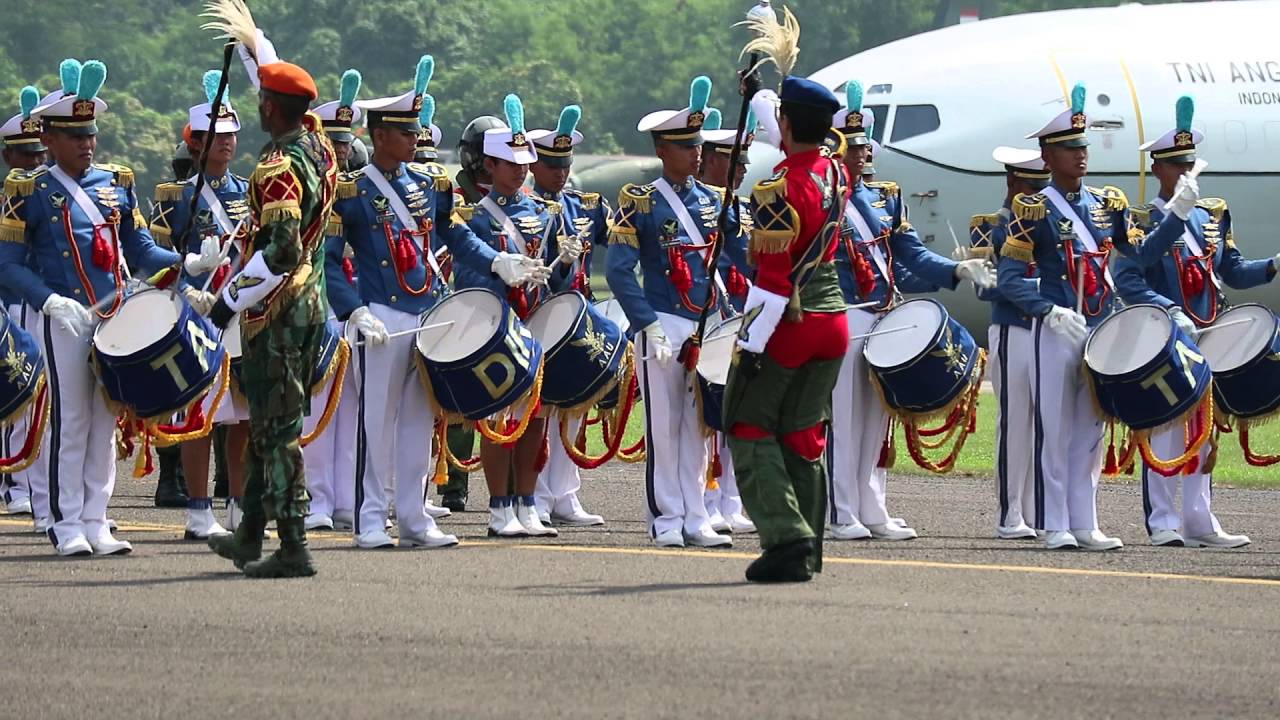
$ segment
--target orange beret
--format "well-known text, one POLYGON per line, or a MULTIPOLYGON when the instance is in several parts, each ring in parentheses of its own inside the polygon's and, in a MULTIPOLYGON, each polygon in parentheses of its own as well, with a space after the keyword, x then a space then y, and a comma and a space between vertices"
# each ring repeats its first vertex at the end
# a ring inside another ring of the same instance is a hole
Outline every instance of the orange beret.
POLYGON ((187 123, 184 127, 182 133, 182 137, 185 144, 189 149, 193 147, 193 132, 191 124, 187 123))
POLYGON ((309 73, 298 65, 282 61, 261 65, 258 70, 259 79, 263 88, 280 94, 305 97, 309 100, 316 100, 318 96, 318 91, 314 80, 309 73))

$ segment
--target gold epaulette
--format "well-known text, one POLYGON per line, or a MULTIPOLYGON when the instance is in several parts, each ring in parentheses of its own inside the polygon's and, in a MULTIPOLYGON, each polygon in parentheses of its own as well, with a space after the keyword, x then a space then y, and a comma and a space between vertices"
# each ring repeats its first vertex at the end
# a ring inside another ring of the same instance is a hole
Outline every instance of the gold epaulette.
POLYGON ((475 206, 459 203, 454 205, 451 217, 452 222, 456 225, 464 225, 470 222, 474 215, 475 210, 475 206))
POLYGON ((183 191, 186 183, 167 182, 156 185, 154 192, 153 199, 156 202, 176 202, 182 200, 183 191))
POLYGON ((599 208, 601 197, 599 193, 591 192, 580 192, 579 195, 581 202, 582 208, 586 210, 593 210, 599 208))
POLYGON ((4 194, 10 197, 27 197, 34 192, 36 179, 48 170, 47 166, 41 166, 32 170, 26 170, 15 168, 8 173, 4 182, 4 194))
POLYGON ((549 200, 532 195, 530 197, 534 200, 536 204, 541 204, 550 215, 557 215, 561 214, 563 207, 561 202, 549 200))
POLYGON ((633 208, 637 212, 649 214, 652 209, 652 195, 654 188, 652 184, 638 185, 628 183, 623 186, 619 194, 618 204, 620 209, 628 209, 633 208))
POLYGON ((358 171, 353 173, 339 173, 335 194, 336 200, 346 200, 356 197, 358 193, 356 182, 361 175, 358 171))
POLYGON ((873 189, 878 190, 883 198, 888 199, 898 197, 901 192, 900 188, 896 182, 890 181, 873 181, 866 183, 867 187, 873 189))
POLYGON ((148 228, 154 240, 163 247, 172 248, 172 243, 171 230, 169 227, 155 223, 151 223, 148 228))
POLYGON ((998 213, 992 213, 988 214, 976 214, 971 217, 970 230, 978 229, 984 225, 993 226, 999 223, 1000 217, 998 213))
POLYGON ((967 248, 968 258, 983 258, 985 259, 992 258, 994 254, 994 249, 989 245, 983 246, 972 246, 967 248))
POLYGON ((415 172, 426 176, 430 178, 433 184, 434 189, 440 192, 452 192, 452 184, 447 171, 444 166, 433 162, 427 163, 409 163, 408 167, 415 172))
POLYGON ((289 156, 282 153, 274 154, 258 164, 250 178, 252 184, 257 185, 270 178, 275 177, 290 171, 291 167, 291 160, 289 156))
POLYGON ((112 173, 115 177, 115 181, 118 186, 127 188, 134 186, 135 177, 134 172, 131 168, 121 165, 110 163, 95 163, 93 166, 98 169, 112 173))
POLYGON ((636 231, 632 228, 622 227, 615 225, 610 228, 608 235, 608 244, 613 245, 626 245, 638 249, 639 245, 638 238, 636 231))
POLYGON ((786 191, 786 177, 788 168, 783 168, 769 178, 759 181, 753 189, 752 195, 757 205, 762 206, 772 204, 785 195, 786 191))
POLYGON ((331 213, 327 222, 325 232, 326 236, 338 236, 343 234, 343 225, 342 218, 336 213, 331 213))
POLYGON ((1154 208, 1148 203, 1143 205, 1133 206, 1129 208, 1129 213, 1131 224, 1143 228, 1148 228, 1152 226, 1151 213, 1154 208))
POLYGON ((1205 210, 1211 214, 1216 222, 1221 222, 1223 217, 1228 209, 1227 202, 1222 198, 1211 198, 1201 198, 1196 204, 1196 206, 1205 210))
POLYGON ((706 182, 698 181, 702 186, 710 190, 715 193, 717 197, 723 198, 725 190, 724 186, 717 186, 706 182))
POLYGON ((1109 211, 1116 212, 1123 211, 1129 208, 1129 204, 1125 193, 1120 189, 1114 186, 1105 186, 1101 188, 1086 187, 1090 192, 1103 201, 1109 211))
POLYGON ((1012 235, 1006 238, 1000 249, 999 253, 1000 257, 1005 257, 1028 264, 1035 263, 1034 252, 1034 246, 1031 241, 1012 235))
POLYGON ((1024 221, 1038 222, 1047 216, 1046 196, 1042 194, 1029 195, 1023 194, 1016 194, 1010 207, 1015 217, 1024 221))

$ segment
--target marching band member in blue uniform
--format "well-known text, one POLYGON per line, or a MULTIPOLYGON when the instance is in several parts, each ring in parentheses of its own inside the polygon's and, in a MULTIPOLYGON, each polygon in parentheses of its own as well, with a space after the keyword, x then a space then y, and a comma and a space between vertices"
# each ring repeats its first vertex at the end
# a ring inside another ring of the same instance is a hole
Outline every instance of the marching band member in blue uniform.
MULTIPOLYGON (((1087 332, 1119 308, 1107 259, 1112 249, 1159 255, 1182 230, 1166 223, 1136 248, 1128 242, 1128 202, 1118 188, 1093 189, 1083 184, 1088 164, 1084 85, 1076 85, 1071 94, 1070 107, 1027 138, 1037 138, 1053 179, 1040 194, 1014 196, 1006 238, 1000 248, 998 288, 1004 297, 1031 319, 1032 359, 1030 367, 1035 397, 1034 439, 1035 529, 1045 531, 1046 548, 1118 549, 1122 542, 1099 531, 1095 495, 1103 458, 1103 424, 1080 369, 1087 332), (1083 313, 1073 310, 1080 294, 1083 313), (1024 281, 1038 271, 1039 283, 1024 281)), ((1185 218, 1199 196, 1194 182, 1184 182, 1177 197, 1177 218, 1185 218)))
MULTIPOLYGON (((45 164, 46 150, 40 139, 42 126, 40 120, 30 116, 40 99, 38 90, 32 86, 25 86, 20 93, 20 112, 0 126, 0 143, 3 147, 3 158, 9 170, 29 171, 45 164)), ((49 517, 47 484, 41 473, 43 463, 37 462, 24 471, 7 476, 7 483, 1 489, 8 514, 14 515, 32 515, 37 521, 37 532, 43 532, 47 527, 49 517), (44 521, 45 528, 38 527, 44 521)), ((35 310, 26 305, 18 293, 0 284, 0 300, 8 312, 10 320, 33 334, 37 331, 35 310)), ((3 457, 11 457, 19 448, 11 447, 12 439, 26 437, 27 421, 20 419, 3 432, 3 457)))
MULTIPOLYGON (((1003 296, 999 288, 977 290, 978 298, 991 304, 991 324, 988 331, 989 375, 997 401, 996 436, 997 514, 996 537, 1000 539, 1036 538, 1036 532, 1025 521, 1034 517, 1033 465, 1032 461, 1033 425, 1031 370, 1026 364, 1032 357, 1031 319, 1003 296)), ((1050 175, 1039 150, 1000 146, 992 152, 993 159, 1005 168, 1007 193, 998 213, 974 215, 971 221, 969 256, 993 260, 998 256, 1011 213, 1011 202, 1016 195, 1034 195, 1047 184, 1050 175)), ((1021 281, 1034 284, 1038 280, 1032 276, 1021 281)))
MULTIPOLYGON (((508 289, 497 274, 477 272, 473 267, 457 266, 456 288, 484 287, 504 297, 521 319, 527 318, 552 292, 569 289, 574 279, 571 270, 583 254, 583 242, 569 229, 562 205, 522 191, 529 167, 539 157, 524 127, 524 113, 520 99, 512 93, 504 99, 507 127, 485 130, 483 143, 484 167, 494 184, 486 196, 465 210, 471 230, 491 248, 505 254, 514 252, 529 262, 556 264, 545 286, 513 286, 508 289)), ((481 439, 481 454, 490 495, 490 537, 555 536, 557 531, 543 524, 536 507, 537 465, 547 424, 545 416, 533 419, 512 449, 481 439)))
POLYGON ((394 484, 400 547, 448 547, 458 543, 455 536, 442 533, 424 509, 424 482, 430 470, 431 454, 423 452, 422 441, 432 433, 435 409, 423 398, 412 361, 414 335, 389 338, 390 333, 418 328, 420 319, 446 292, 432 248, 432 237, 442 234, 460 265, 501 269, 507 282, 525 281, 529 267, 482 245, 464 225, 453 219, 453 187, 443 166, 410 164, 421 127, 420 116, 434 63, 430 56, 420 58, 413 89, 401 95, 360 102, 375 144, 370 164, 340 179, 335 214, 341 218, 342 234, 328 241, 326 264, 327 293, 336 315, 368 343, 355 348, 356 382, 364 422, 357 440, 363 447, 357 454, 355 544, 362 548, 391 547, 392 541, 386 530, 389 507, 387 488, 394 484), (344 246, 351 246, 358 277, 358 290, 347 283, 341 269, 344 246))
POLYGON ((693 81, 689 106, 679 110, 659 110, 642 118, 636 130, 651 133, 663 175, 652 184, 623 186, 613 217, 606 263, 609 284, 636 333, 636 367, 645 404, 646 494, 650 533, 658 546, 729 547, 733 541, 712 530, 703 497, 708 456, 701 416, 695 397, 696 380, 675 357, 685 340, 695 332, 700 312, 710 293, 717 292, 707 267, 716 236, 722 197, 694 178, 700 164, 701 134, 712 82, 702 75, 693 81), (639 262, 644 283, 637 282, 635 268, 639 262))
MULTIPOLYGON (((862 109, 862 85, 855 80, 846 84, 846 107, 835 115, 834 122, 845 143, 844 165, 854 185, 845 213, 835 262, 847 309, 850 336, 866 334, 878 318, 898 301, 900 292, 932 292, 944 287, 954 290, 961 280, 970 279, 977 285, 991 285, 995 278, 982 258, 957 261, 927 251, 906 217, 899 187, 893 182, 865 183, 862 176, 870 145, 868 130, 875 117, 862 109), (857 309, 851 306, 871 302, 876 305, 857 309)), ((863 354, 865 340, 851 341, 833 393, 833 411, 828 448, 830 503, 828 522, 833 540, 879 539, 884 540, 907 540, 917 537, 916 531, 888 514, 885 497, 887 472, 882 461, 891 426, 888 413, 873 386, 863 354)))
MULTIPOLYGON (((310 435, 321 418, 333 383, 345 383, 338 407, 326 428, 303 449, 305 475, 311 500, 310 511, 304 524, 306 530, 351 530, 354 526, 356 456, 359 397, 355 391, 354 362, 350 362, 344 377, 332 377, 329 384, 313 395, 309 414, 304 422, 303 435, 310 435)), ((363 79, 359 71, 348 68, 341 77, 339 98, 316 107, 314 111, 321 119, 324 130, 334 147, 339 166, 345 172, 352 170, 353 146, 361 142, 354 135, 354 125, 363 119, 363 112, 356 102, 363 79)), ((354 265, 350 258, 343 256, 338 277, 326 277, 326 282, 344 282, 354 290, 354 265)), ((328 326, 339 335, 344 332, 343 324, 335 317, 331 302, 328 326)), ((332 236, 341 234, 341 218, 334 215, 328 233, 332 236)))
POLYGON ((54 523, 47 534, 60 556, 129 553, 131 545, 112 536, 105 513, 115 483, 114 412, 109 408, 89 363, 91 335, 97 318, 110 317, 122 303, 128 264, 141 272, 152 273, 180 264, 179 254, 157 247, 138 208, 132 171, 120 165, 94 165, 98 115, 108 107, 97 95, 106 77, 106 66, 91 60, 66 74, 66 79, 76 75, 72 94, 40 104, 31 114, 44 122, 43 144, 49 147, 55 163, 28 171, 15 170, 6 178, 3 210, 0 216, 0 283, 18 290, 29 305, 40 308, 44 316, 40 336, 48 367, 53 404, 50 425, 50 447, 46 449, 51 512, 54 523))
MULTIPOLYGON (((581 108, 576 104, 562 109, 556 129, 534 129, 527 134, 537 151, 537 160, 529 167, 534 179, 534 196, 560 204, 565 225, 583 239, 583 254, 570 265, 571 288, 583 294, 589 302, 594 300, 590 285, 594 249, 607 247, 609 206, 598 193, 589 193, 566 187, 573 160, 574 147, 583 141, 583 135, 576 128, 581 116, 581 108)), ((581 485, 579 470, 565 450, 558 428, 559 416, 554 412, 548 417, 549 453, 546 465, 539 475, 535 499, 541 521, 574 526, 604 525, 604 518, 584 510, 578 495, 581 485)), ((582 421, 580 417, 570 423, 568 436, 576 437, 582 421)))
MULTIPOLYGON (((240 122, 227 97, 216 112, 211 109, 221 77, 221 71, 208 71, 202 79, 207 101, 189 108, 192 150, 197 157, 212 138, 204 179, 197 195, 197 179, 194 175, 182 182, 162 183, 156 186, 150 230, 156 241, 185 254, 184 279, 194 287, 188 297, 196 311, 206 315, 229 276, 234 263, 238 266, 244 241, 253 234, 243 223, 248 221, 248 180, 228 170, 235 156, 240 122), (214 261, 207 266, 200 259, 208 254, 214 261), (228 256, 221 263, 217 262, 225 246, 228 256), (190 215, 193 196, 196 200, 195 215, 190 215), (211 124, 216 134, 210 136, 211 124)), ((227 529, 214 520, 208 478, 212 435, 182 443, 180 449, 188 499, 185 540, 207 540, 210 535, 225 534, 235 528, 244 486, 242 455, 248 439, 248 407, 242 396, 228 391, 213 417, 214 423, 226 426, 226 453, 229 488, 227 529)), ((205 397, 205 412, 208 416, 213 393, 205 397)))
MULTIPOLYGON (((721 311, 725 315, 737 315, 742 313, 754 270, 747 261, 747 242, 753 226, 749 200, 736 194, 749 166, 748 151, 754 139, 756 123, 754 113, 748 112, 739 163, 732 181, 728 176, 729 160, 738 130, 724 127, 720 110, 708 109, 702 132, 703 138, 700 179, 723 199, 724 187, 732 183, 736 205, 731 212, 735 212, 743 232, 727 239, 718 264, 719 278, 717 289, 722 291, 721 311)), ((712 528, 721 533, 755 533, 756 527, 745 514, 733 466, 732 456, 723 433, 715 433, 708 443, 717 443, 722 472, 718 479, 718 489, 707 489, 704 499, 712 528)))
MULTIPOLYGON (((1182 235, 1163 256, 1124 258, 1117 263, 1116 284, 1125 302, 1155 304, 1166 308, 1193 338, 1201 328, 1211 325, 1226 302, 1219 283, 1235 289, 1246 289, 1266 284, 1275 277, 1277 258, 1246 260, 1235 246, 1226 200, 1205 197, 1188 212, 1182 235)), ((1248 536, 1225 533, 1211 510, 1211 473, 1203 471, 1210 449, 1206 446, 1197 460, 1195 471, 1186 471, 1167 477, 1144 464, 1142 480, 1146 526, 1153 545, 1234 548, 1248 545, 1248 536), (1179 483, 1182 488, 1182 509, 1179 513, 1175 500, 1179 483)), ((1196 161, 1196 145, 1203 141, 1203 132, 1192 128, 1194 105, 1192 98, 1184 96, 1177 101, 1175 128, 1139 148, 1152 154, 1152 173, 1160 182, 1159 195, 1148 205, 1132 208, 1133 223, 1145 233, 1153 233, 1169 215, 1178 182, 1196 161)), ((1185 428, 1178 422, 1176 427, 1166 428, 1150 437, 1152 450, 1161 457, 1177 457, 1186 450, 1185 428)))

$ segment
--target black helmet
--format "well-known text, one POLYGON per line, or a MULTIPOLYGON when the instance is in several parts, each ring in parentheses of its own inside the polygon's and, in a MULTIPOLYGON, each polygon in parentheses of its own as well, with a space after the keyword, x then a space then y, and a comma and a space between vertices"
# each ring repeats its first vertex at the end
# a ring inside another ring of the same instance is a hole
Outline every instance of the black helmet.
POLYGON ((357 137, 352 141, 350 153, 348 157, 346 171, 353 172, 362 168, 369 164, 369 155, 368 148, 361 139, 357 137))
POLYGON ((505 123, 495 116, 485 115, 473 119, 466 127, 460 137, 458 145, 459 160, 463 170, 474 177, 477 172, 482 172, 484 135, 486 130, 506 127, 505 123))
POLYGON ((173 156, 171 160, 171 165, 174 175, 176 181, 181 182, 191 177, 194 172, 194 159, 192 158, 188 147, 184 141, 178 143, 174 150, 173 156))

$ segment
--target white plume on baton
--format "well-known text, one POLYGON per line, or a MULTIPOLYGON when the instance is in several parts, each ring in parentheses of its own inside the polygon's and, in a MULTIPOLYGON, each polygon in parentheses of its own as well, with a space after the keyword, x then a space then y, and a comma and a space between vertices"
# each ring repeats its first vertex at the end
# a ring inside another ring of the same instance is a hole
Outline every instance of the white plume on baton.
POLYGON ((765 64, 772 62, 784 77, 791 74, 798 58, 800 27, 797 19, 788 7, 783 7, 784 20, 780 24, 773 12, 751 12, 747 19, 734 26, 747 26, 755 37, 745 45, 739 57, 739 61, 752 53, 759 53, 763 55, 745 74, 753 73, 765 64))
POLYGON ((218 32, 220 37, 238 42, 238 51, 245 66, 248 75, 255 88, 260 88, 257 67, 279 61, 278 56, 273 45, 256 25, 253 17, 244 0, 207 0, 200 16, 212 19, 204 24, 200 28, 218 32))

